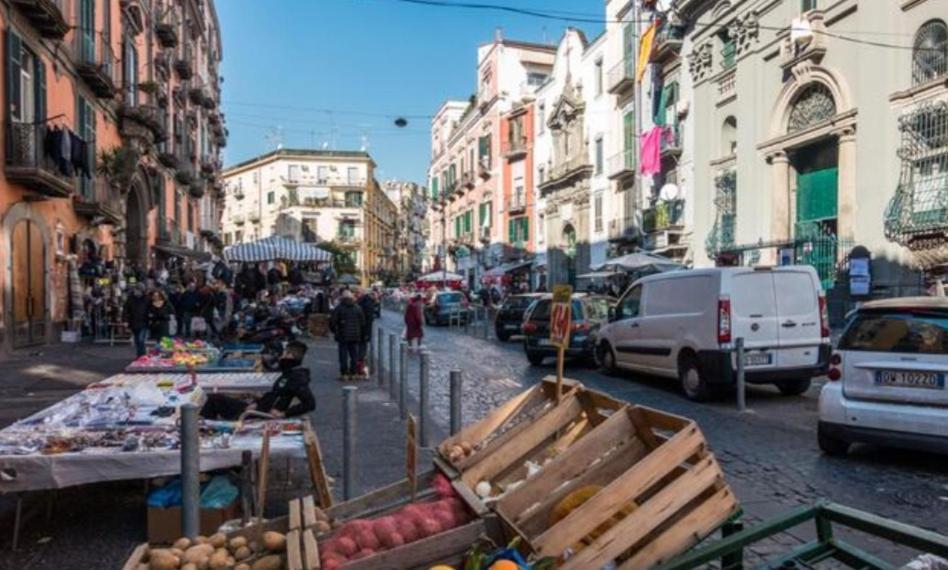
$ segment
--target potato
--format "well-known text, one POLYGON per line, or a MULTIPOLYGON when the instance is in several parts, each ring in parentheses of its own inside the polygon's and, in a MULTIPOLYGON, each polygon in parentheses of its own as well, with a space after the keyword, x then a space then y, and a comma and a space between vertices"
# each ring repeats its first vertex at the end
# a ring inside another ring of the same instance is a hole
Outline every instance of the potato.
POLYGON ((192 563, 187 563, 181 567, 181 570, 198 570, 198 568, 196 564, 192 563))
POLYGON ((208 538, 207 537, 202 535, 198 535, 194 540, 194 544, 203 544, 208 542, 208 538))
POLYGON ((263 557, 254 562, 250 570, 281 570, 283 563, 281 555, 272 555, 272 554, 263 557))
POLYGON ((229 547, 232 551, 236 551, 238 549, 242 547, 247 546, 248 542, 246 537, 239 536, 232 538, 229 542, 229 547))
POLYGON ((183 537, 176 540, 173 544, 173 548, 179 549, 183 551, 188 549, 192 544, 190 538, 183 537))
POLYGON ((219 549, 210 556, 208 567, 211 570, 222 570, 226 568, 227 564, 228 553, 223 549, 219 549))
POLYGON ((248 546, 244 545, 237 548, 234 552, 234 558, 237 560, 243 560, 251 556, 251 552, 248 546))
POLYGON ((180 559, 167 549, 158 549, 150 551, 149 562, 149 570, 176 570, 180 564, 180 559))
POLYGON ((284 550, 286 546, 286 538, 284 534, 273 531, 264 532, 263 539, 264 545, 267 550, 274 552, 280 552, 284 550))
POLYGON ((242 563, 237 565, 234 569, 235 570, 252 570, 251 566, 246 563, 242 563))
POLYGON ((208 538, 211 545, 216 548, 214 549, 224 547, 227 541, 226 536, 222 533, 217 533, 208 538))
POLYGON ((174 554, 174 555, 180 557, 178 558, 182 558, 184 553, 184 549, 174 547, 169 550, 174 554))
POLYGON ((185 563, 191 562, 200 566, 201 561, 210 557, 210 556, 214 551, 214 547, 207 543, 203 543, 192 546, 185 551, 183 559, 185 563))
POLYGON ((143 563, 139 563, 136 567, 135 570, 149 570, 149 566, 147 563, 141 562, 143 563))
POLYGON ((236 563, 236 559, 232 556, 228 555, 226 560, 227 568, 232 568, 236 563))

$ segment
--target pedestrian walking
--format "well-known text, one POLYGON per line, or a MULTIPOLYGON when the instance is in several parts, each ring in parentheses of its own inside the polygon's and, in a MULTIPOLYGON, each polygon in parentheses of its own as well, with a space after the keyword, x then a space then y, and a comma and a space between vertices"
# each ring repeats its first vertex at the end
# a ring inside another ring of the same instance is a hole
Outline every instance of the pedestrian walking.
POLYGON ((145 295, 144 285, 137 284, 132 287, 132 291, 124 305, 124 316, 127 324, 132 333, 137 357, 141 357, 146 353, 145 344, 148 331, 148 319, 149 301, 145 295))
POLYGON ((197 284, 193 281, 187 282, 187 288, 181 295, 179 299, 178 311, 180 315, 179 322, 180 331, 181 336, 189 337, 193 334, 192 327, 192 321, 195 316, 199 316, 201 302, 201 298, 197 289, 197 284))
POLYGON ((378 317, 380 309, 376 294, 373 289, 362 294, 358 300, 358 305, 362 310, 365 322, 363 335, 363 339, 360 350, 359 361, 356 372, 360 375, 366 375, 365 362, 371 340, 373 324, 378 317))
POLYGON ((348 381, 356 372, 358 361, 361 355, 361 348, 364 341, 365 328, 365 319, 362 309, 356 304, 351 291, 344 291, 341 296, 340 303, 333 311, 330 321, 330 330, 333 332, 338 345, 338 351, 340 366, 340 373, 342 381, 348 381))
POLYGON ((411 298, 406 308, 404 317, 405 327, 405 334, 409 349, 414 351, 421 348, 421 343, 424 334, 423 329, 423 300, 421 294, 415 294, 411 298))
POLYGON ((151 301, 148 306, 147 317, 151 338, 157 341, 170 335, 170 320, 174 310, 162 290, 154 290, 151 295, 151 301))

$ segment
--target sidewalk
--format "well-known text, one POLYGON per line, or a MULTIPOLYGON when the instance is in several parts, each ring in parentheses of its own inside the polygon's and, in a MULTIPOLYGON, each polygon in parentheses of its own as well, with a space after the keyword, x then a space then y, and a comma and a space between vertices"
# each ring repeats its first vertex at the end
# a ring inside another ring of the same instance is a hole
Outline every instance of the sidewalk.
MULTIPOLYGON (((24 518, 19 551, 9 552, 14 502, 10 496, 0 498, 0 569, 20 569, 121 567, 131 550, 146 538, 144 487, 139 480, 71 487, 57 492, 30 494, 24 502, 24 518), (43 516, 48 504, 50 516, 43 516)), ((16 353, 0 362, 0 428, 66 397, 90 383, 121 371, 133 357, 131 346, 59 345, 16 353)), ((357 386, 357 417, 354 496, 405 477, 405 425, 399 418, 397 404, 389 401, 388 388, 380 389, 374 380, 352 384, 357 386)), ((333 480, 334 499, 342 501, 342 383, 337 380, 336 344, 329 339, 308 339, 309 350, 304 365, 310 368, 317 408, 310 417, 320 441, 327 473, 333 480)), ((313 493, 305 460, 287 462, 272 463, 266 517, 285 515, 287 499, 313 493)), ((445 437, 446 432, 432 421, 431 442, 436 443, 445 437)), ((430 465, 431 451, 423 451, 417 463, 421 470, 430 465)), ((413 400, 412 412, 417 415, 417 402, 413 400)))

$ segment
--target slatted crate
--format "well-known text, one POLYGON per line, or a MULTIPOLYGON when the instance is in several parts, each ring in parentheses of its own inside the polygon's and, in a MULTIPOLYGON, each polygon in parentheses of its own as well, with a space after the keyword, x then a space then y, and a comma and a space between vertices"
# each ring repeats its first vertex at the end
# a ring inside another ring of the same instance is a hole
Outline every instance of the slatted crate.
POLYGON ((707 447, 703 434, 692 421, 645 407, 631 406, 613 414, 545 467, 541 476, 532 478, 500 499, 494 508, 503 520, 522 537, 533 554, 542 557, 549 556, 562 560, 562 568, 575 569, 598 568, 615 559, 621 569, 638 570, 650 568, 686 550, 712 532, 738 511, 737 500, 724 481, 722 471, 707 447), (569 510, 563 503, 568 496, 574 503, 569 510), (568 548, 576 551, 564 561, 564 554, 568 548), (577 500, 580 488, 585 490, 586 498, 577 500))

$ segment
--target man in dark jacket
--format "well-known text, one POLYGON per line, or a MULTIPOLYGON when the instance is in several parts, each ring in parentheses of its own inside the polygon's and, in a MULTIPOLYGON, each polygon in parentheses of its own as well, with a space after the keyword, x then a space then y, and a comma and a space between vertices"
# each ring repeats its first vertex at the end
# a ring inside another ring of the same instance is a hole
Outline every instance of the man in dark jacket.
POLYGON ((372 338, 372 329, 374 322, 380 315, 380 306, 377 300, 375 291, 371 290, 364 293, 358 300, 358 305, 362 309, 365 321, 365 325, 363 335, 363 340, 360 348, 359 365, 359 372, 363 374, 366 355, 368 354, 368 348, 372 338))
POLYGON ((342 380, 347 382, 356 372, 358 362, 361 356, 361 349, 365 333, 365 317, 361 308, 356 304, 350 291, 344 291, 339 304, 334 310, 330 319, 330 330, 334 333, 338 346, 338 350, 342 380))
POLYGON ((133 336, 137 357, 143 356, 146 352, 145 345, 148 329, 148 323, 149 301, 145 294, 145 290, 143 285, 139 283, 133 286, 131 293, 125 303, 124 308, 125 321, 131 330, 133 336))
POLYGON ((271 390, 254 401, 249 403, 243 400, 221 394, 210 394, 201 411, 201 415, 208 419, 237 420, 245 411, 257 411, 269 414, 274 417, 294 417, 303 415, 315 409, 316 401, 309 387, 310 379, 310 369, 300 366, 307 351, 306 345, 298 341, 293 341, 288 344, 280 358, 281 375, 274 383, 271 390))
POLYGON ((197 289, 197 285, 193 280, 187 284, 187 289, 180 295, 178 305, 178 312, 180 315, 179 329, 183 337, 189 337, 192 335, 191 326, 192 317, 199 316, 201 305, 201 297, 197 289))

